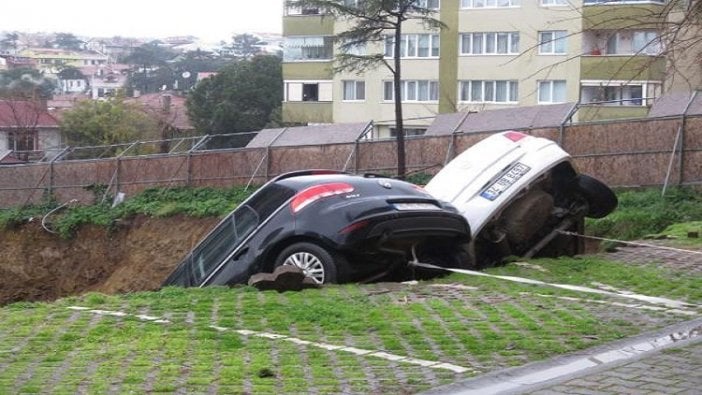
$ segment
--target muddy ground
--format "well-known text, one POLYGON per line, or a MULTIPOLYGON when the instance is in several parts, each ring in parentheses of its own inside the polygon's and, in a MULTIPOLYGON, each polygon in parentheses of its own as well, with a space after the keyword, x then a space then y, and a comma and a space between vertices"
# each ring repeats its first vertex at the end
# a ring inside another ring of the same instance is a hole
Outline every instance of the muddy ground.
POLYGON ((217 218, 196 218, 181 216, 165 218, 137 217, 119 224, 112 230, 95 226, 83 226, 72 239, 66 240, 43 229, 37 220, 10 230, 0 231, 0 305, 25 300, 31 301, 52 300, 61 297, 92 291, 107 293, 120 293, 158 289, 163 281, 183 257, 218 220, 217 218))

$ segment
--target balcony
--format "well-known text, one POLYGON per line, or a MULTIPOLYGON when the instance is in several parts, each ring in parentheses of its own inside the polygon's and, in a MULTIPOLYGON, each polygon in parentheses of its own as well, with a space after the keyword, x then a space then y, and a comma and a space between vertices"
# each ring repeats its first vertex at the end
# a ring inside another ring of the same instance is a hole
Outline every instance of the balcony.
POLYGON ((580 57, 581 65, 581 80, 622 80, 626 81, 635 80, 660 81, 665 78, 666 61, 664 57, 658 56, 636 55, 588 55, 580 57))
POLYGON ((598 29, 609 29, 654 28, 662 22, 665 17, 664 13, 665 1, 646 0, 648 1, 637 0, 617 1, 585 0, 582 12, 583 30, 598 29))
POLYGON ((283 102, 282 109, 282 117, 285 122, 302 123, 333 123, 333 104, 330 102, 319 102, 305 101, 303 102, 283 102))

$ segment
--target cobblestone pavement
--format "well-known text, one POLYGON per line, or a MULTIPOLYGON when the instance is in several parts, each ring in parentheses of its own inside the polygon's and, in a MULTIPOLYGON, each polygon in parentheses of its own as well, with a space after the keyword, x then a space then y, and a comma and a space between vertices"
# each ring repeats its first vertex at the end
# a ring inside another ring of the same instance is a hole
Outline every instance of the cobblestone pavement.
POLYGON ((629 245, 617 247, 616 251, 607 253, 600 254, 608 259, 634 265, 644 265, 653 264, 670 269, 685 271, 694 275, 702 275, 702 255, 699 248, 683 247, 679 247, 667 240, 645 240, 639 242, 642 244, 647 244, 652 246, 637 246, 629 245), (654 246, 660 246, 676 248, 675 250, 657 248, 654 246))
MULTIPOLYGON (((694 330, 698 336, 673 346, 655 349, 627 359, 604 363, 595 367, 587 366, 604 347, 598 347, 571 355, 566 355, 522 367, 496 371, 447 386, 428 391, 427 394, 532 394, 536 395, 571 394, 702 394, 702 341, 700 317, 691 317, 696 326, 694 330), (558 370, 568 371, 574 365, 575 369, 561 375, 558 370)), ((668 240, 647 240, 640 242, 651 246, 620 246, 613 252, 599 254, 607 259, 633 265, 654 265, 696 276, 702 275, 702 254, 688 251, 700 251, 699 248, 677 247, 668 240), (657 245, 677 248, 677 250, 656 248, 657 245)), ((621 342, 614 342, 611 347, 615 351, 621 342)))
POLYGON ((567 381, 561 384, 553 385, 530 393, 536 395, 567 394, 700 394, 702 390, 702 340, 693 344, 678 348, 665 349, 639 360, 615 368, 606 370, 567 381))

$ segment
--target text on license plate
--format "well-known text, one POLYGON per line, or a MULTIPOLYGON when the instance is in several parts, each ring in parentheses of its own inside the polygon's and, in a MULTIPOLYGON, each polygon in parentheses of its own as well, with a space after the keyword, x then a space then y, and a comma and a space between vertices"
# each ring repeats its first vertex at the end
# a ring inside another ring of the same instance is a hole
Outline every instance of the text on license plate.
POLYGON ((439 210, 440 208, 433 204, 429 203, 395 203, 394 205, 396 209, 402 211, 425 210, 439 210))
POLYGON ((521 163, 515 163, 509 170, 480 193, 480 196, 484 198, 492 201, 498 198, 498 197, 515 183, 525 174, 531 169, 530 167, 521 163))

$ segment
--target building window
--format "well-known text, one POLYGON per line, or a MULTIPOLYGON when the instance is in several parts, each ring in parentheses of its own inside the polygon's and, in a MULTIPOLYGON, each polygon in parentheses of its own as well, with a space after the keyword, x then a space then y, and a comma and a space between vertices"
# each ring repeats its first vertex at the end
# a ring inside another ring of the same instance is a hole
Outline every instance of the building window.
POLYGON ((661 51, 660 38, 658 32, 654 31, 633 31, 632 48, 632 53, 637 54, 658 55, 661 51))
POLYGON ((332 101, 332 81, 285 81, 285 100, 289 102, 328 102, 332 101))
POLYGON ((485 32, 483 33, 465 33, 461 34, 461 54, 466 55, 472 55, 511 54, 519 54, 519 32, 485 32))
POLYGON ((566 47, 567 31, 543 31, 539 33, 539 54, 545 54, 549 55, 558 54, 566 54, 566 47))
POLYGON ((541 5, 544 6, 565 6, 569 5, 569 0, 541 0, 541 5))
POLYGON ((321 8, 312 6, 300 7, 294 7, 290 6, 286 8, 286 15, 321 15, 321 8))
POLYGON ((356 80, 350 80, 346 81, 343 81, 343 101, 361 101, 365 100, 365 82, 356 80))
POLYGON ((323 37, 289 37, 285 38, 284 47, 284 61, 332 60, 333 56, 333 37, 323 37))
POLYGON ((630 30, 623 30, 618 32, 611 32, 606 38, 605 53, 608 55, 657 55, 661 53, 661 49, 660 34, 654 30, 642 30, 638 31, 630 30))
POLYGON ((566 80, 545 80, 543 81, 539 81, 538 90, 538 103, 542 104, 561 103, 566 101, 566 80))
POLYGON ((15 151, 36 151, 36 140, 37 131, 30 131, 28 132, 8 132, 8 149, 15 151))
POLYGON ((608 83, 602 83, 602 85, 581 86, 581 99, 583 103, 589 103, 598 104, 606 106, 643 106, 648 104, 649 99, 645 97, 644 93, 647 87, 646 84, 620 84, 604 85, 608 83))
POLYGON ((514 80, 470 80, 460 82, 460 100, 464 102, 511 103, 518 103, 518 81, 514 80))
POLYGON ((461 0, 461 8, 465 9, 482 8, 495 8, 518 7, 521 5, 521 0, 461 0))
POLYGON ((416 3, 418 7, 420 7, 432 10, 438 10, 440 7, 440 0, 416 0, 416 3))
MULTIPOLYGON (((401 87, 401 100, 404 102, 425 102, 438 101, 438 81, 428 80, 403 80, 400 85, 401 87)), ((384 81, 384 101, 394 101, 394 90, 393 81, 384 81)))
POLYGON ((583 4, 587 5, 608 4, 612 4, 633 3, 653 3, 664 4, 667 0, 583 0, 583 4))
MULTIPOLYGON (((401 36, 400 49, 400 54, 401 58, 414 58, 437 57, 439 56, 439 34, 404 34, 401 36)), ((394 37, 389 35, 385 37, 385 57, 394 57, 394 37)))
MULTIPOLYGON (((422 136, 426 133, 426 129, 424 128, 409 128, 405 127, 404 129, 403 127, 403 135, 406 137, 413 137, 422 136)), ((397 128, 393 127, 389 127, 390 132, 390 136, 394 138, 395 137, 397 137, 397 128)))

